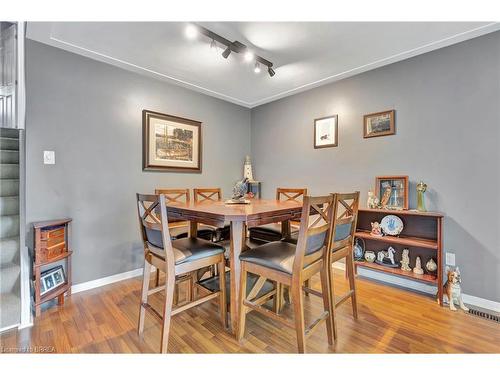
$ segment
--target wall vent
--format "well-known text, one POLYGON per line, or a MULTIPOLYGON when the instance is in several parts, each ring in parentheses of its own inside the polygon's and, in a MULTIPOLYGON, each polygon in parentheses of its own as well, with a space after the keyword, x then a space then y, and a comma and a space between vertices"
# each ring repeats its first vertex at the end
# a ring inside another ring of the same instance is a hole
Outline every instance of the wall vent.
POLYGON ((500 323, 500 316, 486 312, 470 307, 468 313, 472 315, 473 315, 489 320, 499 323, 500 323))

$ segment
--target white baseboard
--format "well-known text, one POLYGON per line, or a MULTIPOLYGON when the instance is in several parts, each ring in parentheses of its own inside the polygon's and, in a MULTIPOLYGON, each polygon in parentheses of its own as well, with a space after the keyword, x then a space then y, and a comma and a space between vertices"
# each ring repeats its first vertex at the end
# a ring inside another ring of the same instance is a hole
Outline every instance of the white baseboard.
POLYGON ((74 294, 99 287, 136 277, 141 276, 143 272, 143 268, 139 268, 134 270, 125 272, 94 280, 73 285, 72 286, 72 294, 74 294))
MULTIPOLYGON (((376 280, 381 281, 411 289, 417 290, 421 292, 427 293, 432 295, 436 293, 437 287, 429 286, 425 284, 414 282, 392 275, 388 275, 374 271, 362 269, 361 268, 357 270, 359 275, 376 280)), ((462 294, 464 303, 490 310, 496 312, 500 312, 500 302, 498 302, 466 294, 462 294)), ((333 267, 340 270, 345 270, 345 264, 340 262, 335 262, 333 267)))
POLYGON ((16 328, 18 328, 19 330, 20 324, 16 324, 14 325, 9 326, 1 328, 0 329, 0 333, 6 331, 16 328))

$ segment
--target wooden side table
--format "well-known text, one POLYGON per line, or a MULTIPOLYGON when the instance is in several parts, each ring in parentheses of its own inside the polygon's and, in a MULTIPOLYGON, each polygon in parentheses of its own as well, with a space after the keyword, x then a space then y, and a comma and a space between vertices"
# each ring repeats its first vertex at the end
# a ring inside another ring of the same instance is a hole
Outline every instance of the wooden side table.
POLYGON ((41 312, 41 304, 57 297, 59 306, 64 303, 64 297, 65 293, 69 296, 71 293, 71 258, 72 252, 69 247, 69 223, 73 220, 68 218, 56 220, 39 222, 33 223, 34 233, 34 264, 33 268, 35 297, 35 316, 38 317, 41 312), (42 267, 58 262, 64 260, 65 266, 66 280, 61 285, 42 293, 42 267))

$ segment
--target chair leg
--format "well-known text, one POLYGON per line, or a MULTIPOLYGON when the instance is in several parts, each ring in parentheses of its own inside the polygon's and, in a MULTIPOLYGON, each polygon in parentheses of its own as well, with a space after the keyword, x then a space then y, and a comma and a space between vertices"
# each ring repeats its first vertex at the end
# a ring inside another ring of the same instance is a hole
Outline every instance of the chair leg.
MULTIPOLYGON (((304 282, 304 286, 307 288, 310 288, 310 281, 309 279, 304 282)), ((308 292, 304 292, 305 297, 306 296, 309 296, 309 293, 308 292)))
POLYGON ((161 336, 161 353, 167 353, 169 338, 172 308, 173 306, 173 298, 175 286, 175 276, 167 274, 165 286, 165 302, 163 312, 163 322, 161 336))
POLYGON ((346 258, 346 269, 348 273, 348 274, 350 289, 352 292, 351 297, 351 301, 353 313, 354 318, 357 319, 358 317, 357 305, 356 290, 355 281, 354 264, 353 255, 351 251, 350 253, 346 258))
POLYGON ((331 305, 330 314, 332 320, 333 326, 333 336, 334 340, 337 340, 337 334, 336 315, 335 317, 336 311, 335 301, 334 282, 334 277, 333 264, 329 264, 328 268, 328 272, 330 292, 331 305))
POLYGON ((243 261, 241 267, 240 282, 239 289, 240 287, 239 306, 239 321, 237 327, 237 341, 241 341, 244 335, 245 330, 246 318, 247 310, 243 303, 246 298, 247 280, 247 272, 243 261))
POLYGON ((219 308, 221 317, 222 324, 225 329, 228 327, 227 316, 227 311, 226 290, 225 267, 225 261, 224 257, 218 265, 219 280, 220 296, 219 308))
POLYGON ((282 287, 281 283, 277 282, 275 282, 275 287, 276 293, 273 299, 273 311, 278 315, 281 309, 281 299, 282 295, 281 291, 282 287))
POLYGON ((329 315, 326 321, 327 333, 328 341, 329 345, 333 345, 333 320, 331 314, 331 297, 329 283, 329 277, 328 272, 326 267, 321 269, 320 274, 322 294, 323 301, 324 311, 328 311, 329 315))
POLYGON ((179 285, 176 283, 174 287, 173 298, 173 305, 178 305, 179 299, 179 285))
POLYGON ((138 327, 138 334, 141 336, 143 333, 144 328, 145 312, 145 308, 143 304, 147 303, 149 287, 150 282, 151 266, 150 262, 145 261, 143 271, 143 280, 141 292, 141 296, 139 316, 138 327))
POLYGON ((158 269, 156 269, 155 283, 155 287, 158 287, 159 286, 160 278, 160 270, 158 269))
POLYGON ((290 286, 291 291, 293 308, 294 312, 294 319, 296 330, 298 349, 298 353, 305 353, 306 349, 305 344, 305 326, 303 305, 303 301, 302 284, 297 282, 295 286, 292 282, 292 286, 290 286))

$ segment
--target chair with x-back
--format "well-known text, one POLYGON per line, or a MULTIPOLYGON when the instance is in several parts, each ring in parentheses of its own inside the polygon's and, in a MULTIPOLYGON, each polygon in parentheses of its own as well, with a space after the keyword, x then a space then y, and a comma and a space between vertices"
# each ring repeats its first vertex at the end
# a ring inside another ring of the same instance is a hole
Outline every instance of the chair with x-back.
MULTIPOLYGON (((194 202, 201 203, 211 201, 222 201, 222 193, 221 188, 194 188, 193 191, 194 202)), ((212 229, 214 233, 214 237, 213 238, 214 242, 218 242, 222 241, 229 240, 230 233, 230 229, 229 224, 221 228, 215 227, 205 226, 212 229)))
POLYGON ((328 245, 330 241, 332 225, 332 211, 333 195, 318 197, 304 196, 298 239, 296 244, 284 240, 270 242, 246 251, 240 255, 241 268, 238 337, 240 341, 244 334, 247 313, 252 310, 279 321, 290 327, 295 328, 296 332, 299 352, 304 353, 306 349, 305 339, 321 322, 326 321, 328 342, 333 345, 333 323, 331 317, 331 296, 328 276, 329 258, 328 245), (262 296, 257 297, 259 290, 255 287, 247 294, 246 282, 248 272, 257 275, 264 280, 256 285, 263 285, 266 279, 287 286, 291 291, 294 316, 293 321, 281 315, 262 306, 277 293, 276 289, 262 296), (303 290, 304 281, 308 280, 319 272, 322 290, 317 294, 321 296, 323 303, 323 310, 320 316, 306 329, 304 317, 303 290))
POLYGON ((167 215, 165 195, 151 195, 137 194, 137 205, 140 228, 144 249, 144 268, 138 327, 138 332, 142 337, 146 310, 150 312, 162 322, 161 345, 161 353, 167 352, 171 321, 171 317, 185 310, 216 298, 219 299, 220 317, 225 328, 227 324, 226 311, 225 280, 224 266, 225 268, 224 248, 212 242, 197 238, 187 238, 172 240, 169 233, 169 226, 167 215), (174 290, 178 276, 191 274, 202 268, 215 265, 219 268, 221 281, 219 290, 190 301, 180 306, 173 306, 174 290), (151 266, 164 271, 166 279, 165 284, 150 289, 151 266), (163 315, 148 303, 148 296, 163 291, 165 292, 165 300, 163 308, 163 315))

